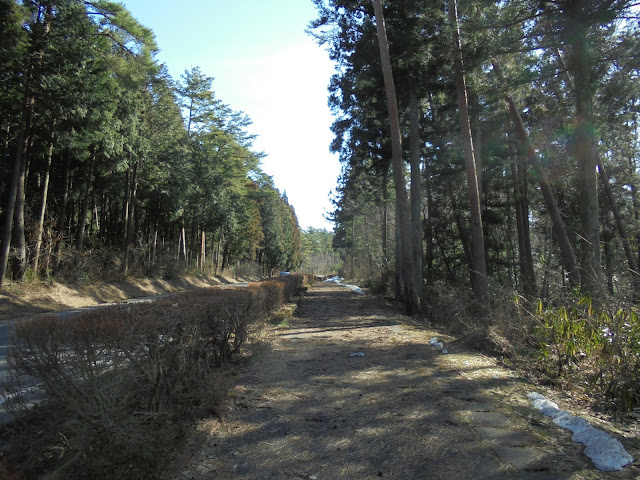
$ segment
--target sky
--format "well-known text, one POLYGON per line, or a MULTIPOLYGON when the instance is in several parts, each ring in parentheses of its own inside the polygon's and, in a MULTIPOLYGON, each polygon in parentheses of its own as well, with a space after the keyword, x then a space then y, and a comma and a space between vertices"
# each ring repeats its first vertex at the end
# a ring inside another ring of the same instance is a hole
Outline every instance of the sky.
POLYGON ((333 138, 330 127, 333 120, 327 102, 327 89, 334 67, 326 51, 304 32, 310 22, 317 15, 311 0, 183 0, 179 2, 164 0, 124 0, 124 4, 140 23, 154 32, 159 50, 157 61, 166 65, 174 80, 178 80, 185 71, 197 66, 207 75, 215 78, 213 87, 216 97, 236 111, 243 111, 254 121, 247 131, 258 136, 253 149, 268 154, 262 161, 262 170, 272 177, 277 188, 287 194, 289 201, 295 208, 301 228, 334 228, 323 216, 332 209, 328 194, 335 188, 340 171, 337 155, 329 153, 329 145, 333 138))

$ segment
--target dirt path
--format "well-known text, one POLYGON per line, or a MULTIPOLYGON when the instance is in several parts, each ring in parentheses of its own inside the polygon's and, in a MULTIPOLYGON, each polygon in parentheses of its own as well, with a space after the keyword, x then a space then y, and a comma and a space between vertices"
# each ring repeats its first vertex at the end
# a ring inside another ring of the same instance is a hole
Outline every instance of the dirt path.
POLYGON ((617 478, 636 478, 639 470, 634 466, 622 472, 605 474, 594 469, 588 459, 581 454, 581 445, 572 443, 568 434, 532 408, 524 395, 534 389, 510 371, 497 366, 495 360, 449 346, 447 337, 441 337, 450 351, 445 356, 428 343, 437 334, 398 314, 370 295, 359 295, 331 283, 316 284, 303 299, 290 326, 277 328, 268 351, 261 353, 242 376, 230 395, 234 405, 180 473, 178 479, 366 479, 373 478, 414 479, 508 479, 531 480, 617 478), (360 351, 365 356, 349 356, 360 351))

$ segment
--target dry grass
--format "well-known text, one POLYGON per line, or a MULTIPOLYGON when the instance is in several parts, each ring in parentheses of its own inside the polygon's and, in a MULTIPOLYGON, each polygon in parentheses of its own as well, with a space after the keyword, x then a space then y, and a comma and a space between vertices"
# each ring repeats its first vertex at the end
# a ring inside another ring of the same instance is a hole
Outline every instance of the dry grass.
POLYGON ((21 376, 27 375, 39 380, 48 400, 37 409, 30 409, 27 404, 13 403, 23 416, 1 433, 3 467, 14 471, 17 478, 35 478, 45 474, 53 478, 153 478, 169 453, 181 443, 188 427, 198 418, 217 413, 230 383, 230 370, 220 370, 246 341, 252 324, 282 303, 290 301, 305 277, 289 276, 233 289, 197 289, 160 299, 150 304, 119 306, 84 312, 74 317, 46 316, 17 324, 13 333, 8 358, 10 377, 3 382, 6 392, 16 391, 21 376), (55 433, 54 437, 37 434, 43 418, 56 418, 56 424, 46 430, 55 433))
MULTIPOLYGON (((452 338, 424 326, 421 322, 399 315, 372 296, 359 296, 333 285, 315 285, 288 324, 270 327, 271 342, 240 378, 228 401, 234 407, 177 479, 216 478, 289 479, 293 478, 346 479, 392 478, 403 479, 424 478, 437 479, 518 478, 520 470, 498 460, 496 443, 482 438, 475 428, 475 410, 485 403, 491 411, 509 418, 503 428, 526 433, 539 457, 530 468, 574 480, 601 478, 630 480, 638 475, 637 467, 613 474, 598 473, 581 453, 581 446, 569 441, 568 436, 530 406, 525 394, 539 388, 494 359, 451 344, 452 338), (444 356, 428 344, 433 335, 445 341, 451 352, 444 356), (350 357, 351 352, 363 352, 365 357, 350 357)), ((638 443, 627 437, 629 449, 637 457, 640 452, 638 443)), ((557 399, 549 389, 541 391, 557 399)))

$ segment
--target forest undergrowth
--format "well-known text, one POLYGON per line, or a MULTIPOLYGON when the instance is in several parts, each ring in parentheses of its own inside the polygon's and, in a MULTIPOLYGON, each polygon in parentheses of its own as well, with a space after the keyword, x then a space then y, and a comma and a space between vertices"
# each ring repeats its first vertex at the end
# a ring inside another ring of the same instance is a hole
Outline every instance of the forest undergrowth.
POLYGON ((484 353, 499 358, 507 365, 519 370, 528 377, 540 383, 562 389, 586 408, 608 416, 615 421, 640 421, 640 317, 637 305, 620 300, 610 299, 597 304, 588 296, 582 296, 577 292, 546 302, 540 299, 529 299, 507 290, 497 292, 492 299, 490 310, 483 314, 470 292, 441 285, 431 285, 425 292, 426 303, 425 316, 432 324, 460 337, 459 342, 484 353))

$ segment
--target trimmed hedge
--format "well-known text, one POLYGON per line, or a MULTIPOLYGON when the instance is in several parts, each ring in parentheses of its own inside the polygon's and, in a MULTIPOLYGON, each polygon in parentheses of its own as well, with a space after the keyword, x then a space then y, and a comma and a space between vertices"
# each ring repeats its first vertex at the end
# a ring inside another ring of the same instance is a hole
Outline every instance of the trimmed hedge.
MULTIPOLYGON (((52 315, 17 324, 13 330, 8 356, 10 379, 5 387, 19 387, 19 378, 32 377, 42 385, 50 402, 57 404, 68 417, 67 425, 76 439, 74 446, 82 452, 83 469, 93 470, 103 478, 105 465, 90 459, 98 449, 110 451, 109 465, 119 464, 119 468, 108 467, 115 476, 135 477, 133 470, 122 471, 122 465, 139 465, 152 458, 146 432, 158 433, 174 439, 181 429, 177 424, 210 412, 220 398, 220 368, 247 339, 250 324, 292 299, 302 286, 310 281, 311 277, 291 275, 250 284, 246 287, 204 288, 180 293, 148 303, 98 308, 67 319, 52 315), (167 432, 172 424, 175 431, 167 432)), ((159 452, 167 447, 160 441, 159 452)), ((14 398, 12 403, 17 406, 19 398, 14 398)))

